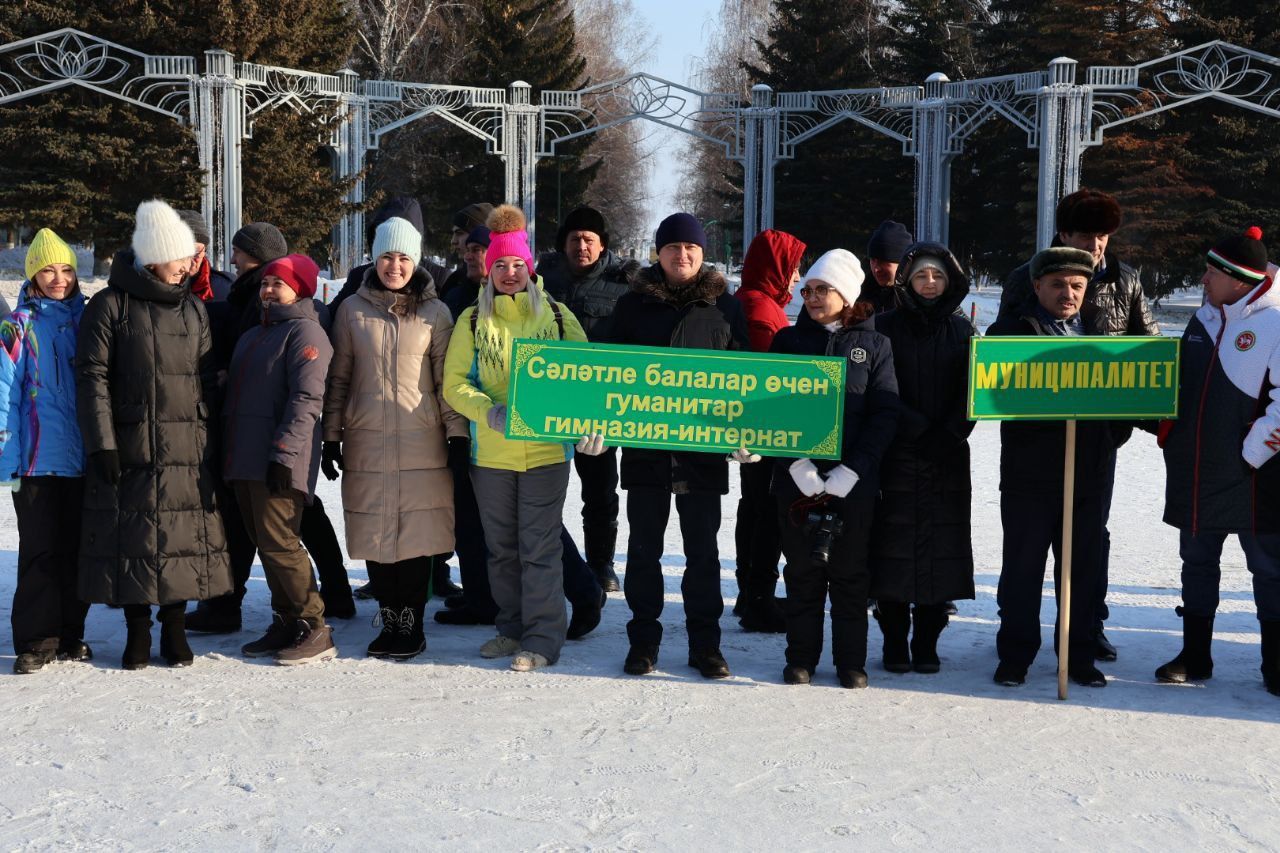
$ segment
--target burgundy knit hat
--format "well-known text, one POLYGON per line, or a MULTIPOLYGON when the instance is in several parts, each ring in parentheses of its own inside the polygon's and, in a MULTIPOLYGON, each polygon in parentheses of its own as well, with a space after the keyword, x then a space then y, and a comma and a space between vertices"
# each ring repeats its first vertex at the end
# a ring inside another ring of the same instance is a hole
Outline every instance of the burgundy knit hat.
POLYGON ((272 276, 282 279, 301 299, 314 297, 317 290, 318 266, 306 255, 292 254, 274 260, 267 264, 263 272, 263 277, 272 276))

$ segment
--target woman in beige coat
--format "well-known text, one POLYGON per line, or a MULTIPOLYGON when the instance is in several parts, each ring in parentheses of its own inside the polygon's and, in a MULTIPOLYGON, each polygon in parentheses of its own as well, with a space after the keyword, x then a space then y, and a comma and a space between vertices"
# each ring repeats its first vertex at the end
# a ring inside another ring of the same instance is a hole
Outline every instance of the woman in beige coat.
POLYGON ((342 492, 348 552, 352 558, 365 560, 380 607, 382 631, 368 647, 368 656, 407 659, 424 650, 423 613, 430 594, 433 556, 449 552, 454 548, 453 486, 448 464, 450 450, 466 453, 468 423, 444 401, 441 390, 445 358, 453 326, 450 311, 437 297, 431 275, 418 267, 422 237, 408 221, 392 217, 377 228, 373 248, 374 262, 356 295, 342 302, 334 324, 334 353, 324 407, 323 470, 333 480, 342 468, 342 492))

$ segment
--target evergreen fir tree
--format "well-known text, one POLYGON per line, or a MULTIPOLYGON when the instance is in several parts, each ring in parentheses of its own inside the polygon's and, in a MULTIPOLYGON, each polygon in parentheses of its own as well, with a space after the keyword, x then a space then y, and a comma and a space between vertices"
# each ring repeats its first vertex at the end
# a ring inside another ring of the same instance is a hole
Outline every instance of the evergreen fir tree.
MULTIPOLYGON (((541 89, 566 90, 581 87, 585 62, 576 48, 577 35, 573 16, 565 0, 475 0, 469 13, 458 17, 458 24, 467 28, 470 50, 453 77, 458 85, 507 89, 511 83, 520 79, 530 84, 534 104, 541 89)), ((428 244, 443 253, 450 233, 449 221, 456 210, 472 202, 485 201, 496 204, 504 200, 504 165, 473 136, 450 127, 436 148, 438 160, 415 166, 402 157, 380 158, 373 168, 373 188, 386 194, 414 194, 423 205, 428 244)), ((565 214, 581 203, 599 164, 583 167, 582 157, 592 141, 587 137, 557 146, 557 157, 540 160, 536 175, 536 230, 539 247, 549 247, 558 227, 557 212, 565 214)), ((401 133, 424 133, 419 127, 401 133)), ((430 132, 441 132, 438 124, 430 132)))
MULTIPOLYGON (((914 221, 912 164, 901 152, 901 145, 853 121, 835 126, 797 146, 795 160, 780 162, 776 170, 774 226, 802 238, 815 255, 837 246, 851 247, 860 257, 871 233, 883 219, 893 218, 910 223, 914 221)), ((879 86, 888 65, 881 39, 884 35, 882 7, 873 0, 777 0, 766 43, 760 43, 761 64, 743 66, 756 79, 779 91, 828 90, 879 86)))

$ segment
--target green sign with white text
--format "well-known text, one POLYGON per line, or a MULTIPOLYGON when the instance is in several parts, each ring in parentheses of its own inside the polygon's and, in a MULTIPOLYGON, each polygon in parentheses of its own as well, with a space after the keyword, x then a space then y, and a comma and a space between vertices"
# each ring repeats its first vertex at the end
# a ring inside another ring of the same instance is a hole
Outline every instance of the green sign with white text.
POLYGON ((972 337, 969 382, 969 417, 974 420, 1059 419, 1160 419, 1176 417, 1180 358, 1178 338, 1111 336, 1058 337, 1044 336, 1008 337, 972 337))
POLYGON ((507 437, 513 439, 575 441, 587 434, 602 433, 608 445, 714 452, 742 448, 767 455, 839 459, 842 435, 845 376, 844 359, 825 356, 798 356, 519 339, 514 342, 508 398, 507 437))

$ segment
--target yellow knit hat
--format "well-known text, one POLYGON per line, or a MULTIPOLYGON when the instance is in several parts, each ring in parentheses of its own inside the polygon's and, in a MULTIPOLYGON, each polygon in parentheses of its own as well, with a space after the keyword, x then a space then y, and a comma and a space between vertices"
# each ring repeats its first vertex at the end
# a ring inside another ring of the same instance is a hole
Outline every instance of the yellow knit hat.
POLYGON ((36 235, 30 246, 25 259, 25 272, 28 280, 33 280, 35 273, 51 265, 64 264, 71 266, 74 271, 77 265, 77 259, 71 247, 49 228, 42 228, 36 235))

